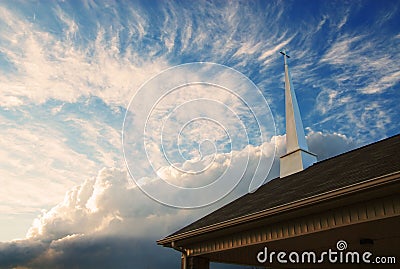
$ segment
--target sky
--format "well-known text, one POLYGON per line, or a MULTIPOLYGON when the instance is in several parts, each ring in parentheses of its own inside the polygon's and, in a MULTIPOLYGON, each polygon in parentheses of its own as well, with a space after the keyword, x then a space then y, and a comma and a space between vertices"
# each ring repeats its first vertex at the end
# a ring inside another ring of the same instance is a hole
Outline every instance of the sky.
MULTIPOLYGON (((399 133, 400 73, 400 3, 396 1, 144 1, 14 1, 0 0, 0 268, 178 268, 180 254, 156 245, 156 241, 242 195, 279 175, 278 157, 285 152, 285 130, 283 60, 279 51, 285 49, 291 57, 289 64, 310 150, 322 160, 399 133)), ((211 268, 226 268, 213 263, 211 268)))

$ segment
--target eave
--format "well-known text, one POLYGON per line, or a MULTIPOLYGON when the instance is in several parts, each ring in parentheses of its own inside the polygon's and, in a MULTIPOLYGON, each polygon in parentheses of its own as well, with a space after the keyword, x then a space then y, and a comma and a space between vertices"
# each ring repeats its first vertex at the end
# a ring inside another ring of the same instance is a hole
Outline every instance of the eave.
MULTIPOLYGON (((309 208, 318 204, 330 201, 338 200, 344 197, 350 197, 347 203, 356 198, 353 194, 386 187, 390 187, 392 184, 396 184, 400 182, 400 171, 396 172, 374 178, 329 191, 273 207, 254 213, 246 215, 213 224, 196 229, 190 231, 172 235, 157 241, 157 244, 167 247, 171 247, 176 248, 176 242, 188 239, 193 238, 224 229, 249 223, 263 219, 273 218, 274 216, 281 215, 285 213, 297 211, 305 208, 309 208)), ((390 190, 390 188, 385 188, 385 190, 390 190)))

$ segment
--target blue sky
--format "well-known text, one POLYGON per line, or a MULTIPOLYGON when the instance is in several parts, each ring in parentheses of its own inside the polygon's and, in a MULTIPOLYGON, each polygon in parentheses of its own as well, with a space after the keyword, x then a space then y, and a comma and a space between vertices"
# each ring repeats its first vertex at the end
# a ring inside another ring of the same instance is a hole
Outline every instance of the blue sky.
MULTIPOLYGON (((235 69, 254 82, 269 105, 265 107, 261 96, 252 108, 256 110, 270 109, 276 129, 266 137, 263 145, 252 144, 248 152, 250 166, 256 163, 257 150, 261 148, 272 162, 277 147, 277 157, 284 149, 284 132, 283 62, 279 50, 286 48, 291 56, 289 63, 309 145, 323 159, 399 133, 400 71, 400 5, 397 1, 114 1, 0 1, 0 213, 0 248, 5 258, 0 267, 12 265, 45 268, 69 259, 75 244, 87 246, 89 265, 76 258, 82 269, 92 266, 91 259, 108 244, 123 249, 128 245, 136 255, 120 254, 120 264, 106 255, 102 264, 113 264, 114 268, 130 264, 156 267, 165 262, 175 267, 179 259, 175 253, 156 246, 153 242, 247 191, 247 187, 239 187, 230 196, 216 204, 196 210, 185 210, 166 207, 149 198, 131 184, 126 184, 126 168, 121 141, 121 130, 129 103, 142 84, 165 69, 191 62, 212 62, 235 69), (159 251, 160 258, 147 263, 139 258, 147 252, 159 251), (27 248, 32 250, 28 256, 21 255, 27 248), (12 245, 7 241, 21 239, 12 245)), ((221 150, 216 156, 216 166, 205 178, 217 175, 230 152, 239 159, 230 163, 233 168, 244 158, 240 146, 235 153, 221 140, 221 150)), ((202 129, 200 138, 195 125, 184 139, 195 142, 199 139, 216 139, 217 128, 202 129)), ((173 182, 186 182, 187 178, 175 175, 171 167, 165 166, 157 172, 173 182)), ((188 159, 195 158, 197 153, 186 144, 182 150, 188 159)), ((273 161, 270 179, 276 175, 277 161, 273 161)), ((207 98, 213 95, 225 101, 229 97, 211 93, 207 98)), ((174 100, 187 100, 184 92, 179 96, 174 100)), ((132 169, 143 171, 142 162, 132 169)), ((248 90, 243 96, 256 97, 248 90)), ((241 132, 235 131, 232 137, 240 137, 241 132)), ((138 101, 148 105, 145 97, 138 101)), ((188 166, 194 164, 189 160, 183 163, 188 166)), ((216 116, 219 109, 211 110, 216 116)))

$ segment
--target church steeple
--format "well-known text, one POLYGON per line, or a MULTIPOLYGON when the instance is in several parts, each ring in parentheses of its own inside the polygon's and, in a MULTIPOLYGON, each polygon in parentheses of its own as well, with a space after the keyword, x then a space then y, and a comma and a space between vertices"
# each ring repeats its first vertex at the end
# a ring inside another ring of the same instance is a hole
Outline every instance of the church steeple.
POLYGON ((284 51, 280 51, 284 59, 285 81, 285 101, 286 123, 286 154, 280 157, 280 176, 281 178, 303 170, 310 166, 317 161, 316 155, 308 151, 308 147, 305 136, 304 130, 296 97, 292 83, 287 60, 290 56, 284 51))

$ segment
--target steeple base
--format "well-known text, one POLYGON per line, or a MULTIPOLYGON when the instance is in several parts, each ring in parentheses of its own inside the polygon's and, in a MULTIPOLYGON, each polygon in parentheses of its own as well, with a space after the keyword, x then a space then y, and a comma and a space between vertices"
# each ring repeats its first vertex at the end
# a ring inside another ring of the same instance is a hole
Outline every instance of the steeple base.
POLYGON ((310 152, 306 151, 302 149, 298 149, 280 157, 280 178, 286 177, 287 176, 301 171, 305 169, 318 161, 316 155, 310 152))

